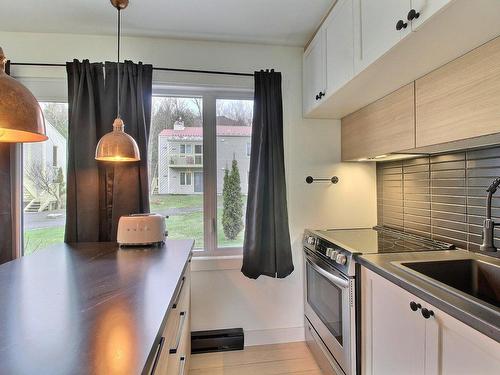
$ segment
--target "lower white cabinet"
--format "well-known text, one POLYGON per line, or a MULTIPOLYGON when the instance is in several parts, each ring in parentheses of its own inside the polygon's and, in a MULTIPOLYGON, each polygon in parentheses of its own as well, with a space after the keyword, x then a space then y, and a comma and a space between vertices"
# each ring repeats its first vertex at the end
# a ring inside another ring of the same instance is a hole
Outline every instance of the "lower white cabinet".
POLYGON ((420 374, 446 375, 475 374, 487 375, 500 373, 500 344, 408 292, 384 278, 363 267, 361 273, 362 292, 361 297, 361 329, 362 375, 420 374), (426 319, 423 315, 424 310, 434 313, 426 319))

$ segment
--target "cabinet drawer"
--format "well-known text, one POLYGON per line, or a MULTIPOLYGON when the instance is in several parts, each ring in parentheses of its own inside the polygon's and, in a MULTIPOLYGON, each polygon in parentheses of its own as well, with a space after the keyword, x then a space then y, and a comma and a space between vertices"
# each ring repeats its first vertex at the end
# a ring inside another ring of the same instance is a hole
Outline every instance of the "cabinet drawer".
POLYGON ((169 313, 157 355, 158 359, 156 365, 154 365, 152 374, 157 375, 168 375, 187 374, 190 351, 190 290, 190 272, 188 268, 181 280, 173 302, 172 308, 169 313))
POLYGON ((172 310, 184 310, 188 309, 190 301, 190 271, 188 268, 185 273, 181 279, 180 283, 173 301, 172 310))
POLYGON ((171 348, 169 352, 167 375, 183 375, 188 373, 189 365, 189 360, 191 348, 191 338, 190 325, 189 323, 190 319, 190 315, 186 314, 184 323, 177 343, 174 343, 174 347, 171 348))

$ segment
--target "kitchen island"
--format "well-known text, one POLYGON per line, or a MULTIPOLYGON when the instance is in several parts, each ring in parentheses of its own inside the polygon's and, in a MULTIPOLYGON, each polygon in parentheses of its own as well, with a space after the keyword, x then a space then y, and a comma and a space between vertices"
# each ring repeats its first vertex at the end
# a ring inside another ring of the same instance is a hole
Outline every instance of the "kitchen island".
POLYGON ((185 283, 184 275, 188 270, 194 240, 167 240, 164 246, 159 248, 137 248, 121 249, 114 243, 90 243, 58 245, 0 266, 0 374, 139 374, 147 371, 156 365, 163 335, 172 306, 179 297, 179 291, 185 283))

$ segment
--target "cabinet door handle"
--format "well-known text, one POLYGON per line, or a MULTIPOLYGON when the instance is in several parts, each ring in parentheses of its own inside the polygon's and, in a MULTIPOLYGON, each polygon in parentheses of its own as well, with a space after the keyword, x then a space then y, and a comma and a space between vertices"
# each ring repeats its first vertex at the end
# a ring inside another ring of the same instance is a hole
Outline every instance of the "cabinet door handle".
POLYGON ((429 319, 432 316, 434 316, 434 312, 431 310, 426 309, 428 308, 423 308, 421 311, 422 315, 425 319, 429 319))
POLYGON ((184 325, 186 318, 186 311, 185 313, 184 311, 180 313, 180 319, 177 333, 176 337, 175 346, 174 348, 170 348, 169 353, 171 354, 175 354, 179 348, 181 339, 182 337, 182 333, 184 325))
POLYGON ((408 21, 411 21, 415 19, 418 19, 420 15, 421 14, 414 9, 411 9, 408 13, 407 17, 408 21))
POLYGON ((320 92, 319 94, 319 98, 323 97, 324 95, 325 97, 325 92, 320 92))
POLYGON ((413 301, 412 302, 411 300, 410 305, 411 310, 415 312, 416 311, 421 308, 421 304, 417 303, 413 301))
POLYGON ((184 375, 185 371, 185 367, 186 359, 183 355, 181 358, 180 356, 180 361, 181 363, 179 369, 179 375, 184 375))
POLYGON ((320 99, 319 93, 318 95, 316 95, 315 99, 318 100, 320 99))
POLYGON ((396 30, 399 31, 402 29, 405 29, 408 25, 407 23, 402 20, 399 20, 396 25, 396 30))
POLYGON ((155 374, 156 368, 158 364, 162 351, 164 345, 165 339, 164 337, 161 337, 158 347, 156 355, 154 360, 153 365, 151 369, 150 374, 151 375, 155 374))
POLYGON ((173 309, 177 308, 182 290, 184 286, 185 280, 185 276, 183 276, 181 280, 180 285, 176 294, 173 305, 172 306, 173 309))

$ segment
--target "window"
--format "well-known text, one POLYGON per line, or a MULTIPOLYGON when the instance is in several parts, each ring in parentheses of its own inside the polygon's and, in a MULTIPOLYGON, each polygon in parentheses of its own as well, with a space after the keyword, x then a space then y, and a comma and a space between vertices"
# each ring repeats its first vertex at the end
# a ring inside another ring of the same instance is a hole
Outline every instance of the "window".
POLYGON ((202 153, 203 148, 202 145, 195 145, 195 156, 194 163, 197 165, 201 165, 203 160, 202 153))
POLYGON ((246 172, 249 168, 249 147, 251 139, 253 111, 253 100, 218 99, 216 104, 217 172, 217 236, 219 248, 232 247, 243 247, 243 242, 245 215, 248 190, 248 176, 246 172))
POLYGON ((68 129, 68 108, 67 103, 60 103, 40 102, 45 118, 48 140, 40 143, 23 144, 23 236, 24 240, 23 255, 29 255, 50 245, 63 242, 66 216, 65 206, 66 182, 67 139, 68 129))
POLYGON ((191 173, 189 172, 180 172, 180 185, 182 186, 191 185, 191 173))
POLYGON ((183 97, 168 95, 152 97, 152 117, 148 153, 148 163, 150 183, 150 196, 151 212, 155 212, 169 217, 166 221, 170 239, 182 239, 191 238, 195 239, 195 249, 204 249, 204 217, 203 196, 199 174, 203 175, 204 166, 201 162, 196 165, 189 165, 189 171, 186 167, 187 159, 186 154, 192 153, 192 145, 185 141, 188 136, 194 142, 203 142, 202 99, 197 96, 183 97))
POLYGON ((187 95, 185 90, 177 95, 166 89, 162 96, 154 96, 151 128, 149 174, 151 179, 151 210, 169 216, 167 223, 170 238, 195 238, 195 249, 214 253, 219 251, 226 254, 232 251, 241 251, 243 241, 249 166, 248 149, 251 139, 251 125, 253 113, 253 101, 249 99, 251 93, 226 93, 213 90, 203 90, 192 92, 197 95, 187 95))

